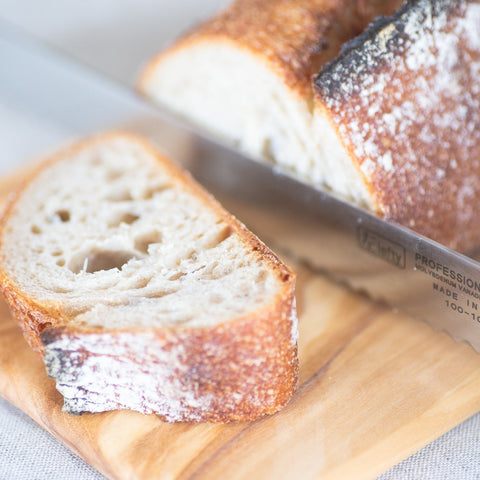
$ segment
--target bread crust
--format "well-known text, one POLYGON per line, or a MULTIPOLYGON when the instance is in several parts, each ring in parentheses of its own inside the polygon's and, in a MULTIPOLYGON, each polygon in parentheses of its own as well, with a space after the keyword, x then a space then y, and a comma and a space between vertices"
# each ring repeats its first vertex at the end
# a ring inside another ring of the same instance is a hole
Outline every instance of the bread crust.
MULTIPOLYGON (((147 413, 155 413, 168 421, 211 421, 215 422, 246 421, 280 410, 289 400, 297 386, 298 366, 296 336, 296 316, 294 295, 295 275, 286 265, 242 224, 222 208, 217 201, 194 181, 190 175, 166 160, 146 141, 130 134, 116 132, 98 136, 69 147, 43 162, 10 200, 0 224, 0 238, 3 243, 3 233, 8 221, 15 212, 15 205, 24 190, 44 168, 95 144, 117 138, 125 138, 140 145, 158 160, 173 178, 178 180, 234 231, 238 233, 258 259, 267 263, 280 279, 282 287, 272 302, 263 309, 246 316, 222 323, 213 327, 150 328, 108 329, 101 327, 72 326, 62 311, 61 304, 41 304, 25 295, 20 287, 8 276, 3 267, 4 258, 0 253, 0 282, 2 291, 14 317, 21 327, 28 343, 44 357, 47 352, 47 370, 56 377, 58 387, 74 366, 78 373, 86 368, 93 355, 87 348, 81 348, 72 353, 68 348, 58 348, 58 341, 76 342, 87 347, 100 335, 105 335, 114 344, 126 337, 145 338, 145 348, 160 346, 163 352, 171 352, 174 345, 182 344, 186 352, 181 359, 173 358, 167 377, 157 378, 155 361, 149 365, 150 357, 146 356, 143 369, 150 372, 161 395, 162 387, 175 378, 183 390, 194 392, 199 403, 208 394, 211 401, 208 408, 203 410, 181 402, 176 406, 175 414, 164 410, 161 405, 157 409, 137 404, 133 409, 147 413), (52 364, 53 355, 56 362, 68 367, 55 369, 52 364)), ((117 362, 111 363, 121 376, 123 361, 137 362, 138 358, 128 354, 117 362)), ((66 401, 66 411, 81 413, 74 401, 66 401)), ((79 387, 78 395, 88 402, 89 392, 79 387)), ((133 408, 118 403, 113 408, 133 408)), ((130 385, 135 391, 135 379, 130 385)))
MULTIPOLYGON (((262 312, 209 328, 158 329, 155 333, 155 338, 146 337, 144 347, 146 351, 155 350, 155 343, 162 351, 161 361, 149 352, 149 361, 143 364, 142 371, 151 376, 154 388, 161 399, 164 390, 170 392, 171 399, 162 399, 157 408, 146 402, 132 378, 131 390, 138 395, 138 403, 128 407, 146 414, 155 413, 165 421, 214 422, 226 422, 249 421, 280 410, 287 404, 297 386, 298 368, 296 343, 292 341, 292 329, 291 318, 294 311, 293 294, 288 298, 278 298, 270 308, 262 312), (175 349, 179 344, 186 353, 179 359, 175 349), (179 392, 187 391, 195 397, 187 401, 179 392), (160 367, 169 364, 168 371, 164 373, 160 367)), ((62 383, 71 376, 72 361, 65 357, 71 353, 64 350, 54 351, 57 342, 67 339, 69 344, 75 341, 88 345, 98 336, 98 329, 82 330, 65 327, 46 328, 41 337, 47 349, 47 372, 56 378, 58 388, 62 392, 62 383)), ((115 350, 109 345, 109 376, 119 376, 131 365, 144 360, 137 352, 129 357, 123 355, 120 362, 110 353, 115 350)), ((73 399, 66 398, 64 409, 70 413, 81 413, 84 404, 90 402, 88 391, 79 387, 73 399)), ((141 339, 143 331, 131 332, 123 330, 113 333, 118 344, 123 343, 133 333, 141 339)), ((81 369, 91 358, 92 354, 85 349, 80 362, 75 358, 75 369, 81 369)), ((120 401, 114 408, 126 408, 120 401)))
POLYGON ((480 220, 475 207, 480 200, 480 190, 477 186, 480 180, 480 113, 479 102, 480 80, 475 70, 480 64, 480 45, 468 40, 470 35, 479 37, 478 17, 468 18, 465 10, 476 2, 453 0, 411 0, 390 18, 379 20, 362 35, 345 46, 342 54, 317 75, 314 81, 317 113, 329 119, 370 193, 372 207, 389 220, 397 222, 459 251, 468 253, 479 246, 480 220))
POLYGON ((254 56, 261 57, 268 67, 278 75, 292 91, 302 97, 311 96, 311 76, 319 70, 322 65, 331 60, 338 54, 343 43, 360 33, 372 19, 379 15, 393 13, 401 4, 403 0, 305 0, 301 2, 294 0, 237 0, 222 12, 208 21, 194 28, 168 49, 152 59, 142 73, 139 80, 139 90, 148 93, 148 84, 159 62, 179 49, 203 42, 231 42, 238 48, 250 51, 254 56))

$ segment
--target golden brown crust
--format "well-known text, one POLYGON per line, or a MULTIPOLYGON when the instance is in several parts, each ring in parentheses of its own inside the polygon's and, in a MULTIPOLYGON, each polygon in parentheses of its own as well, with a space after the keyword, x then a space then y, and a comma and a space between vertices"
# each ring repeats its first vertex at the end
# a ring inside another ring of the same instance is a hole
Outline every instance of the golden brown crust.
POLYGON ((475 210, 480 198, 480 113, 478 95, 480 88, 478 69, 480 65, 480 51, 478 40, 478 15, 466 16, 466 8, 475 2, 452 0, 414 0, 406 5, 390 19, 380 21, 348 46, 340 57, 325 68, 315 80, 317 109, 330 118, 354 164, 360 170, 371 193, 373 203, 385 218, 396 221, 448 246, 466 252, 478 247, 480 242, 480 218, 475 210))
MULTIPOLYGON (((278 299, 268 311, 212 327, 206 328, 158 329, 155 342, 161 343, 163 352, 170 352, 180 343, 187 353, 182 362, 170 360, 171 374, 183 389, 192 391, 198 404, 210 396, 208 410, 185 405, 176 418, 162 406, 152 411, 166 421, 223 422, 251 421, 264 415, 276 413, 286 405, 297 387, 298 372, 297 345, 292 340, 291 316, 294 311, 292 284, 291 296, 278 299)), ((85 340, 85 336, 98 334, 98 330, 75 329, 67 327, 47 328, 41 337, 46 347, 63 338, 85 340)), ((76 365, 80 370, 92 355, 85 350, 81 363, 76 365)), ((155 360, 150 364, 144 364, 155 378, 157 364, 155 360)), ((112 332, 120 344, 127 331, 112 332)), ((139 362, 138 356, 122 359, 122 369, 128 361, 139 362)), ((73 413, 79 413, 67 404, 67 409, 72 408, 73 413)), ((149 409, 142 413, 152 413, 149 409)))
POLYGON ((44 349, 40 337, 44 330, 58 324, 62 325, 64 321, 61 313, 53 307, 52 309, 38 304, 25 296, 5 278, 2 271, 0 280, 2 292, 13 317, 20 327, 26 340, 33 349, 43 355, 44 349))
POLYGON ((180 48, 202 41, 217 41, 221 39, 234 42, 240 47, 264 58, 265 62, 277 73, 292 90, 296 91, 302 96, 309 95, 311 91, 310 78, 323 64, 335 58, 344 42, 359 34, 377 15, 391 14, 404 0, 308 0, 300 2, 293 0, 237 0, 220 14, 196 28, 184 37, 169 51, 162 53, 153 59, 142 74, 139 83, 141 91, 154 70, 157 63, 162 60, 164 53, 169 54, 180 48))
MULTIPOLYGON (((273 253, 192 179, 190 175, 166 160, 148 143, 139 137, 123 133, 110 133, 77 143, 46 160, 28 179, 9 203, 0 224, 0 237, 10 217, 14 215, 16 202, 26 188, 44 168, 95 144, 117 138, 126 138, 140 145, 156 158, 169 173, 228 224, 258 256, 259 260, 267 263, 277 274, 281 281, 281 290, 270 304, 249 316, 232 320, 213 327, 195 328, 161 328, 155 331, 156 339, 164 344, 167 352, 174 345, 182 342, 187 352, 188 372, 181 377, 186 389, 195 387, 197 396, 211 394, 215 397, 214 408, 202 413, 185 410, 183 419, 191 421, 246 421, 278 410, 286 404, 296 388, 298 371, 296 342, 292 335, 295 330, 294 273, 273 253), (232 401, 232 393, 244 389, 252 375, 259 379, 255 384, 249 384, 250 394, 254 401, 232 401), (217 349, 217 355, 207 355, 206 347, 217 349)), ((0 282, 3 293, 15 319, 20 325, 29 344, 43 356, 47 347, 60 338, 85 339, 88 345, 88 337, 106 332, 113 338, 120 338, 127 334, 141 334, 152 329, 125 329, 107 330, 103 328, 72 326, 62 313, 61 305, 39 303, 25 295, 22 290, 3 270, 2 263, 4 259, 0 257, 0 282)), ((91 353, 85 350, 83 357, 86 361, 91 353)))

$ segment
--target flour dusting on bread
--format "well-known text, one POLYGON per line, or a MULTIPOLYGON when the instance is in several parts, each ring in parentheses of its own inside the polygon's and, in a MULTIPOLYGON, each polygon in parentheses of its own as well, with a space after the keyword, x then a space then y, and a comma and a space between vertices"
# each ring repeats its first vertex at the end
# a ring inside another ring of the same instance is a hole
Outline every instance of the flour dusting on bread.
POLYGON ((480 190, 476 187, 480 174, 480 7, 477 2, 443 0, 437 1, 420 0, 408 2, 392 19, 381 19, 364 34, 345 47, 340 57, 325 68, 315 79, 317 98, 316 115, 328 118, 363 177, 363 181, 369 188, 368 206, 387 217, 412 228, 451 247, 466 251, 478 246, 480 239, 480 224, 474 206, 480 198, 480 190))

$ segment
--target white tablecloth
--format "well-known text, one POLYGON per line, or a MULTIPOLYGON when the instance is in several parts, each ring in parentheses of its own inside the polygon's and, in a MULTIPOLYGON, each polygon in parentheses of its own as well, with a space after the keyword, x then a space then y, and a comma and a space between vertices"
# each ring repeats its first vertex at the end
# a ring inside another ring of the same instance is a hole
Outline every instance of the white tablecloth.
MULTIPOLYGON (((181 31, 226 4, 228 0, 91 0, 79 2, 66 2, 62 0, 0 0, 0 21, 6 21, 31 33, 55 47, 123 82, 132 85, 141 66, 151 55, 164 46, 181 31)), ((41 480, 64 479, 98 480, 104 478, 14 407, 0 399, 0 480, 41 480)), ((480 479, 480 415, 476 415, 381 476, 381 480, 439 480, 450 479, 467 480, 480 479)), ((26 115, 20 118, 4 103, 0 108, 0 174, 13 168, 16 163, 33 155, 22 138, 28 138, 34 129, 26 115), (3 127, 15 120, 23 127, 14 135, 2 136, 3 127)), ((43 139, 46 148, 52 146, 59 133, 44 126, 43 139)))

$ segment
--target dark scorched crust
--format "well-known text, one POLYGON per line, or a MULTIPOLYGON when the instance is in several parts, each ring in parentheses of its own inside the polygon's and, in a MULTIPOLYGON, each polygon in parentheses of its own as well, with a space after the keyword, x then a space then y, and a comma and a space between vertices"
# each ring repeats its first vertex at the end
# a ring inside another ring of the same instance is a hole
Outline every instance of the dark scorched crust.
POLYGON ((363 175, 376 209, 388 219, 396 221, 448 246, 468 253, 480 245, 480 217, 476 211, 480 195, 480 4, 474 1, 442 0, 412 0, 401 8, 392 18, 379 20, 361 36, 346 46, 339 58, 328 65, 314 79, 317 111, 328 116, 353 162, 363 175))

